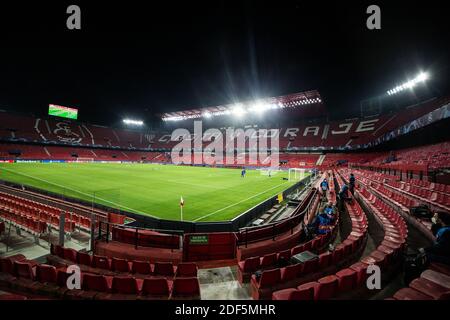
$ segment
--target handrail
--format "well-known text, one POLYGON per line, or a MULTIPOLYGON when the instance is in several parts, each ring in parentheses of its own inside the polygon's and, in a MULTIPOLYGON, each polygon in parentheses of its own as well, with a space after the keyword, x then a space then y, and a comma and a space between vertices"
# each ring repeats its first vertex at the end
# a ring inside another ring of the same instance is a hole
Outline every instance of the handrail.
POLYGON ((296 226, 300 225, 305 214, 309 212, 313 206, 317 197, 317 190, 313 188, 308 196, 307 204, 304 202, 300 203, 296 208, 305 207, 303 210, 295 215, 288 218, 262 226, 242 228, 237 232, 235 234, 237 246, 244 243, 247 248, 248 243, 272 238, 273 241, 276 241, 276 236, 290 230, 293 235, 293 230, 296 226), (256 232, 261 231, 261 233, 267 232, 268 233, 254 239, 249 238, 249 232, 256 232), (240 234, 243 237, 239 237, 240 234))

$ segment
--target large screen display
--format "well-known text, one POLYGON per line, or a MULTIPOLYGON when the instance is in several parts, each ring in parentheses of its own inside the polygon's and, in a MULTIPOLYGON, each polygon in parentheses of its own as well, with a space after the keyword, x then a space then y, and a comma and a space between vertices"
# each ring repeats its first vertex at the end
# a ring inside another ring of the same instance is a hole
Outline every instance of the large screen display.
POLYGON ((72 119, 77 119, 78 117, 78 110, 73 108, 66 107, 52 104, 49 104, 49 109, 48 114, 54 116, 72 119))

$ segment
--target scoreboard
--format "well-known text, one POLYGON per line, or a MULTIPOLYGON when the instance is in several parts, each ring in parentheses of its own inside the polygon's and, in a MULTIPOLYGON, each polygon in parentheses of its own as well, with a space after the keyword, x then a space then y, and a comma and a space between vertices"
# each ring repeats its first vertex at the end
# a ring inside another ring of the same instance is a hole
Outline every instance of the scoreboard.
POLYGON ((64 118, 75 119, 75 121, 78 117, 78 109, 62 106, 51 104, 49 104, 49 109, 48 114, 52 116, 62 117, 64 118))

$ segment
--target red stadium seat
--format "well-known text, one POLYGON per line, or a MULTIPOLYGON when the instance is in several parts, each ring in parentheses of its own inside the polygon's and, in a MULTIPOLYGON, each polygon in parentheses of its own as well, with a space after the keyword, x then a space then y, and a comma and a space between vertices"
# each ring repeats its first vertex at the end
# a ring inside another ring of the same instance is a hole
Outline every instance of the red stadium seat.
POLYGON ((289 281, 298 277, 302 270, 303 266, 302 264, 294 264, 296 265, 292 265, 282 268, 281 271, 281 282, 285 282, 289 281))
POLYGON ((154 274, 158 276, 164 276, 173 277, 174 275, 174 268, 172 263, 168 262, 156 262, 154 265, 154 274))
POLYGON ((351 290, 355 288, 357 284, 357 273, 355 270, 348 268, 338 271, 336 274, 339 280, 339 292, 346 292, 351 290))
POLYGON ((197 273, 198 269, 196 264, 194 263, 180 263, 177 267, 176 276, 179 277, 197 277, 197 273))
POLYGON ((63 251, 63 258, 66 260, 68 260, 76 263, 77 261, 77 251, 71 248, 65 248, 64 246, 63 251))
POLYGON ((200 288, 198 279, 194 277, 188 277, 186 278, 175 278, 173 285, 172 293, 171 297, 177 299, 175 298, 190 299, 200 299, 200 288))
POLYGON ((397 300, 433 300, 433 298, 416 290, 409 288, 403 288, 399 290, 394 294, 393 298, 397 300))
POLYGON ((275 300, 314 300, 314 289, 313 287, 309 287, 301 290, 293 288, 283 289, 284 290, 277 291, 272 294, 272 299, 275 300))
POLYGON ((112 270, 118 272, 130 272, 130 266, 127 260, 123 259, 116 258, 112 257, 111 262, 112 270))
POLYGON ((169 286, 168 282, 166 278, 145 278, 143 282, 142 289, 142 295, 147 296, 154 298, 158 298, 165 299, 169 298, 170 292, 169 286))
POLYGON ((308 260, 304 262, 303 267, 302 274, 306 274, 316 272, 318 269, 319 264, 319 260, 318 258, 316 259, 308 260))
POLYGON ((327 251, 328 252, 323 253, 319 255, 319 269, 322 270, 330 265, 332 260, 332 253, 327 251))
POLYGON ((112 293, 125 294, 137 294, 138 292, 138 287, 136 279, 132 277, 121 277, 115 276, 112 280, 112 287, 111 289, 112 293))
POLYGON ((339 285, 339 280, 336 276, 332 275, 328 276, 326 276, 322 278, 317 281, 319 284, 317 291, 315 292, 315 296, 316 300, 324 300, 329 299, 333 297, 338 293, 339 285))
POLYGON ((138 274, 147 275, 151 274, 152 272, 151 264, 149 262, 145 261, 138 261, 134 260, 132 264, 132 273, 138 274))
POLYGON ((88 290, 102 292, 108 292, 109 290, 109 286, 108 281, 106 277, 102 275, 89 274, 85 273, 86 274, 83 274, 82 286, 84 290, 88 290))
POLYGON ((409 285, 409 287, 429 296, 430 296, 434 299, 438 300, 439 299, 445 294, 450 292, 450 289, 423 278, 417 278, 412 281, 409 285))
POLYGON ((55 266, 42 264, 36 266, 36 280, 42 283, 55 283, 56 285, 57 275, 56 267, 55 266))
POLYGON ((247 272, 253 272, 257 270, 260 266, 260 258, 258 257, 252 257, 239 262, 239 267, 242 271, 247 272))
POLYGON ((93 265, 91 265, 95 268, 98 268, 110 270, 111 268, 110 261, 106 256, 102 256, 94 255, 93 258, 93 265))
POLYGON ((273 254, 264 255, 266 256, 261 257, 261 265, 260 263, 261 268, 265 268, 276 265, 277 259, 277 254, 275 253, 271 253, 273 254))
POLYGON ((92 266, 91 265, 93 260, 92 255, 89 254, 84 252, 78 252, 77 259, 78 257, 78 263, 82 265, 92 266))
POLYGON ((289 261, 289 260, 291 257, 291 250, 289 249, 287 250, 285 250, 278 253, 278 262, 283 261, 289 261))
POLYGON ((33 265, 29 262, 25 262, 15 261, 14 264, 15 273, 19 278, 23 278, 33 280, 35 279, 35 271, 32 266, 33 265))

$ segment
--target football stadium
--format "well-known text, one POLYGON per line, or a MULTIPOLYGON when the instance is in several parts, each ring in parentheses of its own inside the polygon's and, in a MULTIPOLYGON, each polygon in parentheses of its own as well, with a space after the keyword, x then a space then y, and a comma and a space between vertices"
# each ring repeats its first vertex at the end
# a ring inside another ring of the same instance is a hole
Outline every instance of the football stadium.
MULTIPOLYGON (((0 53, 0 69, 5 72, 0 81, 0 300, 146 300, 190 300, 255 300, 275 303, 280 300, 450 300, 450 53, 440 5, 415 8, 405 21, 416 34, 412 37, 395 16, 398 12, 393 4, 369 9, 365 5, 331 6, 329 14, 344 13, 347 28, 330 30, 330 25, 317 26, 316 6, 302 1, 278 6, 257 4, 230 9, 225 5, 211 11, 211 20, 191 22, 154 22, 166 26, 164 37, 145 44, 130 30, 128 36, 89 33, 95 24, 81 22, 82 35, 93 42, 69 37, 57 45, 45 30, 59 27, 51 23, 41 28, 43 47, 38 47, 31 33, 25 52, 15 37, 7 37, 0 53), (311 30, 291 44, 291 35, 310 26, 311 30), (388 12, 380 30, 375 12, 388 12), (285 15, 288 21, 264 19, 272 15, 285 15), (64 57, 53 55, 58 45, 64 57), (239 57, 242 51, 251 58, 239 57)), ((93 7, 74 8, 75 22, 77 9, 95 16, 93 7)), ((63 9, 64 20, 71 15, 63 9)), ((122 14, 120 9, 109 14, 122 14)))

